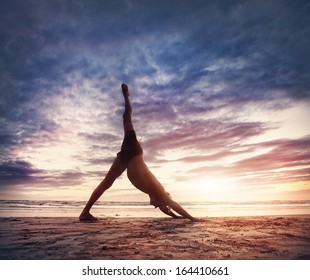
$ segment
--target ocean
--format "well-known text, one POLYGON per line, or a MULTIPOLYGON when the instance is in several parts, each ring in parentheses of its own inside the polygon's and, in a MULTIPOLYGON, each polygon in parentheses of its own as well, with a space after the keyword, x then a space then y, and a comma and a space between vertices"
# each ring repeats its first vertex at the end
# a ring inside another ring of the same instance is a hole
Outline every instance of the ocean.
MULTIPOLYGON (((242 202, 181 202, 180 204, 192 215, 198 217, 218 217, 249 216, 257 216, 274 215, 278 216, 287 215, 310 215, 310 200, 292 201, 286 201, 274 200, 272 201, 242 202)), ((86 201, 67 201, 45 200, 0 200, 0 217, 78 217, 80 213, 85 205, 86 201)), ((159 210, 150 205, 146 202, 128 202, 106 201, 98 201, 93 207, 92 214, 98 217, 164 217, 165 215, 159 210)))

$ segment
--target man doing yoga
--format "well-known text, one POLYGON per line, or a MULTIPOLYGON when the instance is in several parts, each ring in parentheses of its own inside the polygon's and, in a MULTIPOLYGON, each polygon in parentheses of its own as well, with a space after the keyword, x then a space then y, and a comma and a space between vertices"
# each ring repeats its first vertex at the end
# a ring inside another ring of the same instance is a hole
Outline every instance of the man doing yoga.
POLYGON ((158 208, 164 213, 174 218, 180 218, 171 210, 173 210, 185 218, 187 218, 193 221, 197 221, 199 220, 193 217, 171 198, 162 185, 150 171, 143 160, 143 151, 136 137, 136 135, 132 121, 132 109, 129 98, 129 92, 126 83, 121 86, 125 102, 125 111, 123 115, 124 138, 121 149, 106 176, 93 192, 83 211, 78 218, 82 221, 97 221, 99 220, 90 214, 90 209, 103 193, 110 188, 116 179, 127 169, 127 176, 131 182, 136 188, 149 195, 150 199, 150 204, 158 208))

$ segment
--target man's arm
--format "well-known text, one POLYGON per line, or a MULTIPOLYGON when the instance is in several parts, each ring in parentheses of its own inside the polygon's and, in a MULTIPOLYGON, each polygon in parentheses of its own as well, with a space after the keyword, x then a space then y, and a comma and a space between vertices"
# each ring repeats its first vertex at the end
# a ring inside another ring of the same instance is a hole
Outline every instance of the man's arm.
POLYGON ((196 222, 200 220, 196 218, 195 218, 189 214, 186 210, 183 209, 181 205, 180 206, 177 202, 173 201, 170 197, 169 199, 170 200, 168 204, 175 212, 176 212, 182 216, 191 220, 192 221, 196 222))
POLYGON ((165 206, 160 206, 159 209, 164 213, 167 215, 168 215, 174 218, 175 219, 179 218, 183 218, 182 216, 178 216, 173 213, 170 208, 171 207, 165 206))

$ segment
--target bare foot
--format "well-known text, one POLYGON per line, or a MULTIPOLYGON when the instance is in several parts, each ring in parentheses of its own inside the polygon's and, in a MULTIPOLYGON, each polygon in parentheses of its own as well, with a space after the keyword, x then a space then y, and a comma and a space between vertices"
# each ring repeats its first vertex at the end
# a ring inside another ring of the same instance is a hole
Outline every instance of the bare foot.
POLYGON ((85 222, 97 222, 100 220, 89 213, 81 213, 80 217, 79 215, 79 220, 85 222))
POLYGON ((128 86, 126 84, 122 84, 121 88, 122 88, 123 95, 125 96, 129 96, 128 86))

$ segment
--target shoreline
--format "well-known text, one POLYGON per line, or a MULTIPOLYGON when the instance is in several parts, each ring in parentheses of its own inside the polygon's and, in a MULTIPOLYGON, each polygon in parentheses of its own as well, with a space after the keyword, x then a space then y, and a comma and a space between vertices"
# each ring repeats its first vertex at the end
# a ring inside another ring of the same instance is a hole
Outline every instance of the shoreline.
MULTIPOLYGON (((272 201, 228 202, 223 201, 207 202, 180 202, 183 208, 195 217, 227 217, 250 216, 289 215, 310 215, 310 200, 301 200, 297 201, 283 200, 272 201)), ((78 217, 87 202, 81 201, 35 200, 0 200, 0 217, 65 217, 78 217)), ((92 214, 97 217, 101 218, 110 217, 121 217, 128 218, 132 217, 139 218, 163 218, 167 216, 162 213, 153 207, 147 202, 140 202, 102 201, 98 201, 92 209, 92 214)))
POLYGON ((129 260, 205 260, 287 260, 310 259, 310 215, 295 215, 279 216, 268 216, 214 217, 207 217, 201 222, 194 223, 184 219, 158 218, 144 218, 104 217, 97 223, 89 223, 81 222, 76 218, 40 217, 0 218, 0 259, 30 259, 37 260, 41 259, 52 260, 72 259, 129 260))

